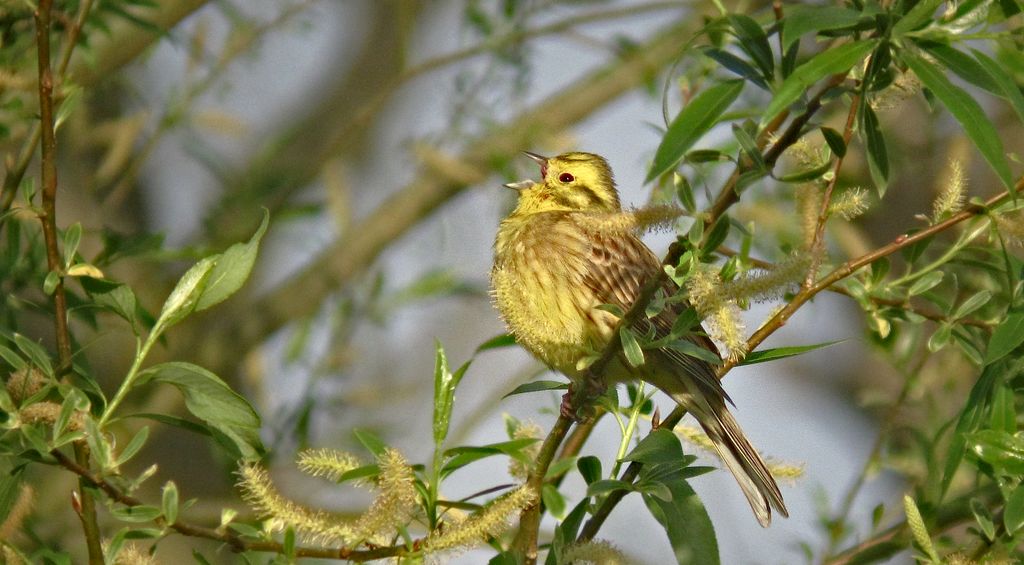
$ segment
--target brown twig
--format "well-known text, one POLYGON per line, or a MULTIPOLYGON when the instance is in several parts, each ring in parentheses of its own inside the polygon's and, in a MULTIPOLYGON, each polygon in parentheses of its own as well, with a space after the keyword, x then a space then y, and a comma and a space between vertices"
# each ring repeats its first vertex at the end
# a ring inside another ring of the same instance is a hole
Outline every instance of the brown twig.
MULTIPOLYGON (((42 208, 39 216, 44 236, 48 268, 51 273, 59 273, 53 293, 55 334, 58 353, 58 377, 71 371, 72 357, 71 339, 68 324, 67 301, 62 276, 64 267, 58 246, 56 219, 56 200, 58 184, 53 91, 54 79, 50 60, 50 25, 52 13, 52 0, 40 0, 34 14, 38 64, 38 83, 40 116, 42 208)), ((90 565, 102 565, 104 561, 94 500, 80 480, 78 513, 86 540, 90 565)), ((77 463, 88 467, 90 458, 87 445, 77 442, 74 447, 77 463)))
MULTIPOLYGON (((227 545, 235 552, 252 551, 285 554, 284 544, 268 540, 246 540, 226 528, 213 529, 180 521, 169 524, 161 516, 153 520, 159 526, 171 529, 183 535, 217 541, 227 545)), ((405 555, 410 551, 404 546, 385 546, 364 550, 357 550, 343 547, 333 548, 300 546, 294 549, 294 556, 299 557, 342 559, 359 562, 405 555)), ((118 488, 58 450, 50 452, 60 465, 79 476, 84 483, 101 491, 114 501, 128 507, 144 506, 143 501, 125 493, 118 488)))
MULTIPOLYGON (((889 243, 859 257, 846 261, 810 287, 804 288, 794 296, 792 300, 756 331, 747 341, 747 351, 753 351, 769 336, 784 325, 793 314, 804 304, 816 295, 865 266, 936 234, 940 233, 962 222, 983 214, 991 207, 1000 203, 1011 195, 1008 191, 992 197, 981 206, 970 207, 938 223, 929 226, 911 235, 901 235, 889 243)), ((738 361, 728 359, 721 369, 723 374, 734 367, 738 361)), ((1015 184, 1014 192, 1024 189, 1024 177, 1015 184)))

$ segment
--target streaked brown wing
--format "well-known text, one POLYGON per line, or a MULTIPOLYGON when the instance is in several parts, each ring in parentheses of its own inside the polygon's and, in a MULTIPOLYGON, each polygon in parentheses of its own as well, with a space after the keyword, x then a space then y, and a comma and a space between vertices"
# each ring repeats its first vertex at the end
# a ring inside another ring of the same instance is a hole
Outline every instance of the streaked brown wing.
MULTIPOLYGON (((593 231, 588 236, 590 250, 588 270, 583 281, 603 303, 616 305, 625 312, 632 306, 646 281, 661 270, 661 263, 651 250, 636 236, 616 234, 613 238, 593 231)), ((671 349, 659 349, 660 353, 709 393, 728 399, 712 367, 706 362, 671 349)), ((669 335, 673 323, 681 310, 681 306, 676 304, 667 307, 658 317, 640 319, 633 327, 641 335, 648 333, 653 325, 655 338, 661 338, 669 335)), ((717 349, 711 340, 702 335, 693 335, 686 338, 697 345, 718 354, 717 349)), ((675 284, 668 280, 664 291, 670 296, 678 290, 675 284)))

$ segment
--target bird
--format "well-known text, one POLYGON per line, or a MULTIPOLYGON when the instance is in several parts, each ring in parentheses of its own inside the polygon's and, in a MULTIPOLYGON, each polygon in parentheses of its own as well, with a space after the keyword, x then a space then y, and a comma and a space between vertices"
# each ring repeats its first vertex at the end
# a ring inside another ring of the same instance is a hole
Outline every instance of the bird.
MULTIPOLYGON (((616 330, 622 313, 632 306, 647 281, 659 274, 662 263, 638 236, 653 223, 666 223, 672 214, 622 209, 611 168, 602 156, 584 152, 569 152, 550 158, 526 151, 522 152, 540 166, 541 181, 527 180, 504 185, 519 192, 515 209, 501 221, 494 243, 494 262, 491 273, 491 292, 495 307, 518 343, 548 366, 567 375, 573 384, 583 383, 586 359, 603 350, 616 330)), ((645 352, 645 364, 633 368, 621 354, 605 368, 603 379, 606 384, 638 380, 652 383, 695 417, 714 446, 718 456, 734 476, 762 528, 770 525, 773 509, 786 518, 789 514, 778 486, 757 450, 752 446, 725 403, 730 401, 711 363, 666 347, 645 352)), ((631 328, 639 335, 654 335, 655 339, 669 335, 675 320, 689 305, 683 300, 668 300, 664 309, 653 317, 643 317, 631 328)), ((684 338, 718 355, 716 345, 699 327, 684 338)), ((675 296, 680 289, 668 279, 663 289, 667 296, 675 296)))

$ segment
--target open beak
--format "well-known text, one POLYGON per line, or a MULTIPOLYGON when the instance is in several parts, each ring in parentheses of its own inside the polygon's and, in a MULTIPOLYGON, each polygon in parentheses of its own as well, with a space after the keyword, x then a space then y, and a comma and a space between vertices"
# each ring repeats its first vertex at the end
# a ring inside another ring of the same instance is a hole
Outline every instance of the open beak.
POLYGON ((547 168, 547 164, 548 158, 532 152, 526 151, 521 152, 528 157, 533 160, 540 166, 542 178, 546 176, 547 168))
POLYGON ((514 190, 519 191, 526 189, 535 184, 535 181, 527 179, 516 182, 502 184, 506 187, 514 190))

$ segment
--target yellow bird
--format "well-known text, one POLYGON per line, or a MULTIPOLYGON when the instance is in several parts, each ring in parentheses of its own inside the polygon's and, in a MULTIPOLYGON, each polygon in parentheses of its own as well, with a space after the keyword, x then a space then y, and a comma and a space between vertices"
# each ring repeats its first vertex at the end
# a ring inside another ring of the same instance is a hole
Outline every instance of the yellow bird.
MULTIPOLYGON (((661 270, 660 260, 637 236, 652 224, 664 223, 670 219, 664 212, 622 211, 612 173, 605 159, 592 153, 572 152, 549 158, 524 152, 541 166, 541 182, 525 181, 505 185, 518 191, 518 206, 500 224, 495 243, 495 257, 491 277, 494 301, 510 330, 522 346, 551 367, 579 382, 582 378, 579 361, 604 349, 620 318, 600 306, 611 303, 624 312, 632 306, 645 282, 661 270)), ((784 516, 789 516, 779 489, 764 462, 726 407, 727 398, 713 367, 705 361, 665 348, 646 352, 644 365, 633 368, 621 357, 609 365, 603 376, 610 383, 641 379, 658 387, 696 417, 726 466, 733 473, 761 526, 769 526, 772 508, 784 516)), ((633 329, 642 336, 653 328, 656 338, 668 335, 677 316, 685 309, 686 304, 671 303, 654 318, 640 320, 633 329)), ((714 343, 702 334, 692 334, 685 338, 717 354, 714 343)), ((679 290, 671 281, 664 288, 669 297, 679 290)))

